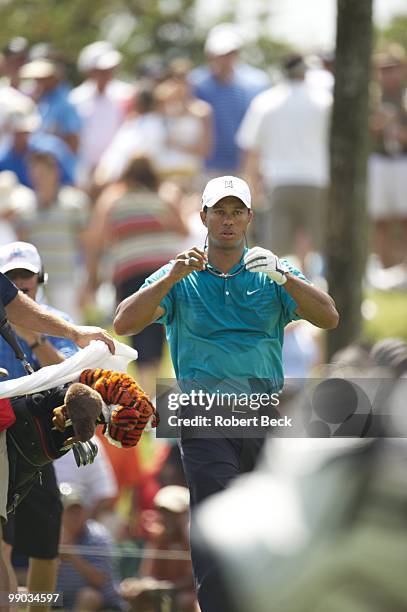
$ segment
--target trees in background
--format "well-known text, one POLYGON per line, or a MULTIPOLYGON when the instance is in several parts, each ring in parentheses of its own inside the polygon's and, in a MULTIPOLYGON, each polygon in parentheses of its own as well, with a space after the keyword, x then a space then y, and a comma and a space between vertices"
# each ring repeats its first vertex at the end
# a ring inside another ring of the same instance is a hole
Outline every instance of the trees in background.
MULTIPOLYGON (((157 63, 180 56, 186 56, 196 64, 202 61, 206 30, 197 22, 195 12, 196 0, 102 0, 14 0, 0 3, 0 22, 7 25, 0 30, 0 50, 14 36, 25 36, 31 44, 47 42, 60 51, 67 64, 71 64, 73 81, 77 79, 75 68, 76 59, 81 48, 91 42, 101 39, 108 39, 124 53, 123 68, 130 77, 138 72, 143 63, 157 63)), ((261 67, 266 67, 277 60, 290 47, 275 40, 264 32, 264 19, 258 14, 258 38, 248 45, 247 52, 248 59, 261 67)), ((234 15, 227 13, 220 20, 234 20, 234 15)))
POLYGON ((372 0, 357 2, 353 0, 338 0, 334 101, 330 145, 330 155, 331 183, 329 193, 329 203, 327 249, 328 283, 341 317, 340 326, 328 333, 328 357, 360 336, 362 323, 361 310, 363 279, 367 249, 366 172, 368 145, 368 103, 371 59, 372 29, 372 0))

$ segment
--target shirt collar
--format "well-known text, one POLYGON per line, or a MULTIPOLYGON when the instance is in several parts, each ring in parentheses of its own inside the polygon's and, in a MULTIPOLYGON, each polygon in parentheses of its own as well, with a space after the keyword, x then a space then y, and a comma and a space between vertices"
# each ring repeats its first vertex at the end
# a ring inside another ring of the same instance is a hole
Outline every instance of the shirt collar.
MULTIPOLYGON (((240 261, 231 268, 228 272, 228 274, 232 274, 235 272, 244 265, 244 258, 249 249, 245 246, 240 261)), ((222 273, 219 269, 211 264, 208 264, 211 268, 212 269, 217 272, 222 273)))

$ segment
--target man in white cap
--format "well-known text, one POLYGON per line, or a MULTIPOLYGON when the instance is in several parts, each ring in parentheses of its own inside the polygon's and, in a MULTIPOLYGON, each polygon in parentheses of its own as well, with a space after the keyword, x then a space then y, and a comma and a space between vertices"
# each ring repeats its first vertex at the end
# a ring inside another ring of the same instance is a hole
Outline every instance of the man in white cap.
POLYGON ((75 108, 68 99, 66 83, 62 82, 63 78, 63 68, 61 64, 50 59, 38 58, 24 65, 20 71, 21 78, 35 81, 35 88, 32 94, 37 103, 39 113, 41 117, 41 131, 53 134, 65 142, 73 153, 77 153, 79 134, 81 127, 81 121, 75 108))
MULTIPOLYGON (((208 251, 194 247, 184 252, 150 276, 139 291, 119 304, 114 324, 118 334, 137 333, 152 322, 165 324, 174 368, 179 386, 184 393, 207 394, 214 396, 219 389, 232 391, 244 389, 249 405, 254 391, 260 390, 270 396, 282 390, 284 379, 281 353, 285 326, 291 321, 303 318, 323 329, 336 328, 339 318, 334 303, 328 294, 309 284, 300 272, 268 250, 257 247, 250 249, 245 244, 246 231, 253 217, 249 186, 242 179, 232 176, 224 176, 210 180, 203 193, 201 219, 208 232, 208 251)), ((265 434, 246 429, 239 439, 231 428, 216 431, 215 423, 209 420, 209 426, 193 427, 193 417, 211 415, 206 406, 192 401, 181 410, 182 431, 180 445, 185 474, 190 491, 192 508, 209 496, 226 488, 232 479, 241 473, 252 469, 263 441, 257 436, 265 434)), ((212 591, 208 579, 211 569, 197 552, 192 531, 191 551, 201 612, 220 610, 216 592, 212 591)))
POLYGON ((114 73, 120 64, 123 56, 107 41, 97 41, 83 48, 78 59, 78 67, 81 72, 86 75, 86 80, 71 92, 70 100, 75 106, 83 122, 80 140, 80 176, 82 184, 87 185, 89 180, 102 155, 112 140, 122 121, 129 104, 135 93, 135 87, 121 80, 114 78, 114 73))
MULTIPOLYGON (((10 246, 3 248, 0 272, 0 297, 10 322, 19 327, 27 353, 40 367, 49 363, 57 363, 65 358, 62 351, 68 348, 68 342, 75 351, 74 343, 81 347, 88 345, 91 340, 103 340, 114 353, 113 340, 105 331, 94 327, 80 327, 73 324, 35 302, 36 286, 44 275, 39 255, 33 245, 24 243, 14 243, 10 246), (64 349, 61 345, 56 346, 42 333, 66 339, 64 349), (7 277, 5 273, 13 277, 20 289, 7 277), (15 276, 19 270, 19 276, 15 276)), ((2 520, 6 520, 6 511, 8 472, 8 465, 6 441, 6 433, 3 428, 0 432, 0 547, 2 538, 2 520)), ((37 564, 36 583, 36 591, 53 590, 48 588, 47 578, 52 578, 52 572, 46 572, 42 566, 37 564), (39 585, 46 586, 40 589, 39 585)), ((0 590, 2 594, 11 590, 5 565, 0 553, 0 590)), ((11 377, 16 377, 25 373, 14 369, 17 359, 11 359, 2 350, 0 362, 7 363, 11 377)), ((7 352, 8 348, 2 339, 2 348, 7 352)), ((6 609, 1 606, 5 603, 0 599, 0 609, 6 609)), ((32 527, 29 521, 28 528, 32 527)))
MULTIPOLYGON (((6 554, 11 555, 12 546, 19 553, 29 557, 28 586, 30 592, 54 591, 56 583, 57 561, 62 509, 53 464, 49 463, 42 471, 41 483, 36 483, 9 519, 4 531, 4 540, 6 544, 6 554), (36 529, 31 529, 34 521, 36 529)), ((19 290, 35 301, 40 286, 46 279, 40 256, 34 245, 23 242, 13 242, 0 247, 0 271, 10 279, 19 290)), ((31 365, 36 369, 61 362, 75 353, 79 349, 71 340, 43 335, 15 324, 14 329, 18 335, 18 339, 31 365)), ((11 347, 4 339, 0 337, 0 363, 7 368, 10 380, 26 375, 23 365, 16 357, 11 347)), ((65 320, 70 320, 68 316, 49 307, 45 307, 65 320)))
POLYGON ((235 142, 235 136, 241 121, 253 97, 270 85, 267 75, 263 72, 239 61, 240 50, 243 45, 243 37, 237 26, 231 23, 224 23, 216 26, 209 32, 205 45, 205 53, 207 58, 208 66, 195 69, 190 76, 191 81, 195 95, 210 104, 213 109, 214 119, 214 147, 206 162, 206 167, 209 175, 213 176, 236 173, 240 166, 240 155, 238 147, 235 142))

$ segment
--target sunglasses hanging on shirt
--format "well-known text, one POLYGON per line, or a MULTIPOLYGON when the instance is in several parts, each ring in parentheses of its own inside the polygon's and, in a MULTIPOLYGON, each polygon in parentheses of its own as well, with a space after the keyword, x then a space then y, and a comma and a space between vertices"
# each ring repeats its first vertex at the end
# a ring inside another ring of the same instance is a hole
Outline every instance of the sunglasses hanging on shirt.
MULTIPOLYGON (((220 272, 211 266, 211 264, 207 263, 204 269, 211 274, 220 278, 227 279, 232 278, 238 275, 246 269, 244 264, 239 267, 235 272, 231 273, 226 273, 220 272)), ((208 251, 208 233, 205 238, 204 251, 208 251)), ((244 234, 245 244, 246 248, 248 248, 248 244, 247 240, 246 233, 244 234)))

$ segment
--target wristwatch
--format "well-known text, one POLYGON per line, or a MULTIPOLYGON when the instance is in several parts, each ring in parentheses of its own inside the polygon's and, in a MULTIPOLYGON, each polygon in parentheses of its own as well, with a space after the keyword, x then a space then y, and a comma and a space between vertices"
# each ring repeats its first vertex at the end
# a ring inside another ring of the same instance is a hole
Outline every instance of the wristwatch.
POLYGON ((34 350, 45 343, 46 341, 46 336, 42 335, 41 335, 39 339, 40 340, 35 341, 32 345, 29 345, 29 349, 32 350, 34 350))

